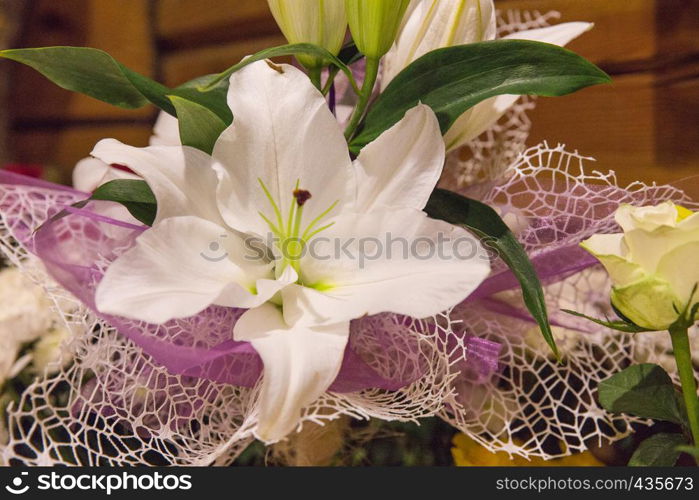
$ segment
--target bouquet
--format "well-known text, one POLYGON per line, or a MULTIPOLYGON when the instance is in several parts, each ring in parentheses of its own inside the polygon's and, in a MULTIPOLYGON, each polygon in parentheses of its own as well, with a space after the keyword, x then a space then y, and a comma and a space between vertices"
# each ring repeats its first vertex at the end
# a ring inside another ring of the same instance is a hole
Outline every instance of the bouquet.
MULTIPOLYGON (((436 415, 491 450, 547 459, 584 450, 590 438, 617 440, 633 432, 633 424, 653 418, 675 422, 679 432, 651 437, 665 447, 664 461, 675 462, 682 451, 696 453, 699 425, 689 339, 697 314, 696 276, 676 267, 699 245, 693 201, 679 188, 670 186, 617 186, 613 176, 585 170, 585 157, 543 144, 526 150, 528 96, 558 96, 611 81, 602 70, 562 46, 591 28, 590 23, 549 24, 550 16, 531 15, 518 22, 495 10, 492 0, 346 0, 316 1, 269 0, 270 9, 290 44, 252 54, 223 71, 171 89, 131 70, 100 50, 77 47, 2 50, 0 56, 31 66, 59 86, 128 109, 152 104, 162 110, 149 148, 138 148, 104 138, 75 169, 73 189, 0 171, 0 248, 10 263, 44 290, 68 335, 40 378, 28 384, 7 408, 7 435, 0 453, 6 463, 93 465, 230 464, 255 438, 267 446, 288 440, 305 427, 349 418, 409 422, 436 415), (670 329, 673 348, 651 336, 628 333, 670 329), (682 382, 683 398, 674 390, 673 379, 682 382), (294 66, 277 60, 294 56, 294 66), (678 364, 666 362, 671 350, 678 364)), ((634 457, 639 464, 654 463, 641 448, 634 457)))

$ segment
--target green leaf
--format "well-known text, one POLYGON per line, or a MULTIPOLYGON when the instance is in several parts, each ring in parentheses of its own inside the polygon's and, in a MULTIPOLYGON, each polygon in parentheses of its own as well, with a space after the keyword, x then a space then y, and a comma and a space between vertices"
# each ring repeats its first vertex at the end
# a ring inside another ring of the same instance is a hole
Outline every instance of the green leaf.
POLYGON ((16 49, 0 51, 0 57, 13 60, 32 67, 57 85, 68 90, 81 93, 116 106, 129 109, 140 108, 150 102, 175 117, 176 111, 168 96, 175 95, 206 107, 229 125, 232 121, 232 116, 226 102, 227 81, 212 88, 212 92, 204 93, 196 89, 203 83, 208 83, 215 77, 204 77, 188 83, 175 89, 171 89, 122 65, 106 52, 97 49, 82 47, 46 47, 42 48, 16 49))
POLYGON ((226 127, 226 124, 217 115, 207 108, 201 105, 177 96, 170 96, 170 99, 176 108, 181 141, 183 145, 190 146, 200 150, 208 154, 212 153, 215 144, 218 138, 226 127))
POLYGON ((680 434, 661 433, 652 436, 642 442, 632 456, 628 464, 629 466, 644 467, 670 467, 675 465, 681 453, 677 448, 678 446, 686 443, 685 437, 680 434))
POLYGON ((229 84, 228 80, 224 80, 213 86, 205 92, 198 90, 203 86, 208 86, 219 76, 215 74, 200 77, 190 81, 172 90, 171 94, 201 105, 214 112, 227 126, 231 124, 233 120, 233 116, 227 102, 227 96, 229 84))
POLYGON ((682 453, 686 453, 696 458, 699 458, 699 446, 683 445, 679 445, 681 446, 677 446, 676 450, 682 453))
POLYGON ((345 73, 356 93, 360 92, 350 68, 337 57, 322 47, 314 44, 306 43, 299 43, 297 44, 284 45, 263 50, 247 58, 216 76, 207 84, 199 86, 199 90, 206 92, 213 89, 223 81, 227 79, 234 73, 255 62, 276 57, 291 56, 295 56, 300 54, 316 56, 325 60, 326 64, 335 66, 345 73))
POLYGON ((45 47, 43 48, 15 49, 0 51, 0 56, 30 66, 64 89, 82 93, 100 100, 125 108, 140 108, 149 102, 140 88, 148 86, 149 82, 136 78, 136 73, 123 66, 105 52, 95 49, 79 47, 45 47))
POLYGON ((95 200, 111 201, 120 203, 127 208, 131 215, 144 224, 151 226, 155 218, 157 209, 157 201, 152 191, 145 181, 132 179, 118 179, 106 183, 96 189, 90 199, 95 200))
POLYGON ((440 189, 436 189, 431 196, 425 209, 430 217, 443 220, 456 225, 462 225, 473 231, 495 248, 518 280, 522 290, 524 302, 529 311, 538 324, 546 341, 557 357, 558 352, 548 319, 547 309, 541 284, 534 268, 526 252, 501 218, 492 208, 480 202, 466 198, 456 193, 440 189))
POLYGON ((569 94, 587 86, 611 82, 609 76, 597 67, 580 56, 566 49, 545 43, 521 40, 496 40, 440 49, 430 52, 412 63, 397 76, 377 99, 367 115, 364 127, 350 143, 352 152, 356 153, 401 119, 407 111, 421 102, 430 106, 436 113, 443 133, 447 132, 453 124, 464 112, 488 98, 503 94, 557 96, 569 94))
POLYGON ((660 366, 652 364, 633 365, 605 380, 600 383, 598 389, 600 404, 609 411, 615 413, 624 413, 639 417, 671 422, 686 426, 685 419, 678 404, 674 385, 668 374, 660 366))
POLYGON ((621 320, 613 321, 597 319, 578 312, 566 309, 562 309, 562 312, 578 317, 580 317, 602 326, 618 331, 626 333, 633 333, 648 332, 652 331, 631 323, 621 320))

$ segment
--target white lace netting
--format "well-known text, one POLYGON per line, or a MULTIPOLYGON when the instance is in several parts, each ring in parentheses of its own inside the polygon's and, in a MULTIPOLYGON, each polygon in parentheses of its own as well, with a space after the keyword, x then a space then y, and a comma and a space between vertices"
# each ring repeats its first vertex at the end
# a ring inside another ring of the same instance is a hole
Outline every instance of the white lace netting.
MULTIPOLYGON (((530 457, 551 458, 585 450, 587 444, 622 438, 632 432, 629 424, 640 420, 623 415, 610 415, 596 404, 595 390, 599 382, 632 363, 649 362, 662 364, 677 381, 668 335, 662 333, 624 334, 567 317, 560 309, 573 309, 594 317, 613 316, 608 294, 612 284, 600 266, 574 274, 563 281, 544 287, 551 319, 589 331, 584 333, 571 328, 553 327, 565 361, 564 365, 558 365, 534 324, 524 320, 490 311, 487 306, 461 305, 451 315, 462 320, 471 334, 505 343, 502 359, 504 370, 487 384, 471 384, 465 376, 456 381, 458 395, 454 406, 447 406, 441 414, 446 420, 491 450, 508 452, 530 457)), ((625 202, 640 205, 653 204, 668 199, 692 208, 699 206, 674 187, 635 183, 624 189, 617 187, 614 173, 586 172, 585 163, 591 160, 576 153, 567 153, 562 145, 552 148, 543 144, 525 152, 505 173, 503 184, 489 191, 483 200, 506 211, 515 210, 520 221, 537 219, 538 223, 520 229, 519 238, 531 256, 571 243, 576 243, 598 232, 618 232, 609 207, 625 202)), ((523 309, 518 293, 500 293, 496 299, 523 309)))
MULTIPOLYGON (((37 378, 8 410, 9 441, 1 449, 2 462, 37 465, 66 464, 94 465, 159 464, 197 465, 230 463, 252 440, 251 430, 255 422, 255 399, 258 391, 188 377, 172 375, 151 360, 141 349, 91 314, 89 310, 49 278, 39 263, 17 240, 17 235, 28 228, 36 228, 59 206, 74 202, 74 196, 53 190, 2 185, 0 189, 0 248, 9 261, 42 286, 55 304, 62 304, 58 311, 73 336, 63 347, 62 357, 54 365, 57 369, 65 359, 72 359, 72 363, 53 374, 37 378)), ((457 361, 453 353, 456 348, 464 355, 467 349, 463 339, 453 339, 452 320, 446 314, 428 321, 414 321, 407 328, 402 324, 401 335, 378 335, 390 329, 390 325, 376 325, 355 331, 351 340, 353 349, 365 355, 369 365, 388 376, 417 381, 398 391, 369 390, 347 394, 327 394, 304 412, 303 421, 320 423, 346 415, 353 417, 409 421, 437 414, 445 400, 453 397, 452 381, 456 374, 448 368, 457 361)), ((377 321, 400 321, 397 317, 378 317, 377 321)))
MULTIPOLYGON (((632 362, 658 362, 673 372, 669 344, 663 334, 623 335, 586 324, 591 333, 554 328, 566 363, 558 366, 532 323, 490 311, 481 304, 460 306, 429 321, 416 321, 407 337, 389 337, 377 351, 375 331, 364 331, 352 337, 353 348, 368 355, 373 368, 418 380, 399 391, 371 390, 346 394, 327 394, 306 410, 302 421, 320 423, 346 415, 350 417, 410 421, 437 414, 490 449, 531 457, 552 458, 584 449, 587 440, 617 439, 628 434, 633 418, 606 414, 594 401, 596 383, 632 362), (502 372, 487 382, 470 370, 464 333, 503 343, 502 372)), ((0 188, 0 249, 7 258, 46 290, 73 336, 63 347, 63 357, 73 362, 54 374, 37 378, 8 410, 9 442, 0 448, 3 463, 105 465, 170 464, 185 465, 230 464, 251 441, 257 391, 168 373, 137 346, 99 320, 47 276, 42 267, 13 237, 19 226, 34 228, 46 219, 51 208, 74 201, 69 194, 39 189, 20 189, 0 188), (9 220, 8 213, 25 213, 23 221, 9 220)), ((451 156, 442 185, 479 197, 520 219, 546 214, 555 222, 550 227, 521 227, 520 238, 533 254, 551 245, 553 235, 578 241, 591 233, 615 229, 608 211, 597 215, 596 210, 612 201, 655 202, 666 198, 692 205, 678 190, 635 185, 629 190, 617 189, 613 175, 583 172, 584 157, 544 145, 525 151, 529 122, 525 112, 533 107, 533 100, 523 99, 492 129, 459 154, 451 156), (566 227, 571 213, 579 215, 574 231, 566 227), (589 183, 603 186, 602 190, 588 190, 589 183), (559 188, 552 193, 553 179, 559 188)), ((545 288, 551 312, 567 306, 597 317, 607 312, 609 282, 600 269, 590 269, 545 288)), ((500 34, 547 25, 555 16, 508 11, 500 14, 500 34)), ((518 294, 506 292, 496 298, 518 307, 518 294)))

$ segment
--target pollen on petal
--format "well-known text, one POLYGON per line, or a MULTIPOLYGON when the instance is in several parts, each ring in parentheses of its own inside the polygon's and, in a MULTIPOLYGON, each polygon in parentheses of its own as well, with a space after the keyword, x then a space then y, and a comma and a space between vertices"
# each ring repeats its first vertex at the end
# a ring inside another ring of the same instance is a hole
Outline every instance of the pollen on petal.
POLYGON ((303 206, 312 196, 310 192, 306 190, 300 189, 296 189, 293 191, 293 195, 297 202, 298 206, 303 206))

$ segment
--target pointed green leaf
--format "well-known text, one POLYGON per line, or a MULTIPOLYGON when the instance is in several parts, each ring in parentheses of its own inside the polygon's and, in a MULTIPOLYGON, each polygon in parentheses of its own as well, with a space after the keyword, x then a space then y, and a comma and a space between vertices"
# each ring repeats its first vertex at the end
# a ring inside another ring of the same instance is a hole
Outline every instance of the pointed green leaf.
POLYGON ((677 448, 681 445, 686 443, 686 439, 680 434, 661 433, 652 436, 643 441, 634 453, 628 464, 629 466, 644 467, 670 467, 675 465, 681 453, 677 448))
POLYGON ((216 74, 203 76, 190 81, 172 90, 171 94, 201 105, 213 111, 226 125, 230 125, 233 120, 233 116, 227 103, 227 96, 229 84, 228 80, 224 80, 213 86, 205 92, 198 90, 203 86, 208 86, 219 76, 216 74))
POLYGON ((698 459, 699 459, 699 446, 694 446, 688 445, 682 444, 684 445, 677 446, 676 450, 682 453, 686 453, 698 459))
POLYGON ((62 88, 84 94, 120 107, 129 108, 138 108, 144 106, 149 101, 138 87, 150 85, 145 81, 136 79, 136 84, 132 79, 136 74, 120 64, 105 52, 95 49, 79 47, 46 47, 44 48, 18 49, 5 50, 0 52, 1 57, 22 63, 33 68, 62 88))
POLYGON ((626 333, 633 333, 648 332, 652 331, 631 323, 621 320, 613 321, 597 319, 578 312, 566 309, 562 309, 562 311, 568 314, 586 319, 596 324, 618 331, 626 333))
POLYGON ((106 52, 97 49, 82 47, 46 47, 42 48, 18 49, 0 51, 0 57, 13 60, 32 67, 57 85, 65 89, 83 94, 119 107, 131 109, 142 107, 150 102, 175 117, 176 111, 168 96, 176 95, 208 108, 227 124, 232 123, 232 116, 226 101, 227 81, 213 88, 212 92, 204 93, 196 89, 203 83, 209 83, 212 78, 205 77, 183 85, 175 89, 171 89, 122 65, 106 52))
POLYGON ((436 113, 443 133, 447 132, 453 124, 464 112, 484 100, 501 94, 556 96, 568 94, 588 86, 610 82, 610 77, 593 64, 573 52, 557 46, 539 42, 520 40, 496 40, 440 49, 430 52, 413 62, 398 75, 378 98, 368 113, 363 128, 350 144, 352 152, 356 153, 401 119, 407 111, 421 102, 430 106, 436 113))
POLYGON ((664 369, 654 364, 633 365, 603 381, 598 385, 599 400, 601 405, 607 410, 614 413, 624 413, 639 417, 672 422, 685 426, 685 420, 677 400, 675 388, 671 379, 664 369))
POLYGON ((351 70, 345 63, 324 48, 314 44, 306 43, 299 43, 297 44, 284 45, 263 50, 253 55, 248 57, 239 63, 231 67, 210 80, 207 84, 201 85, 199 89, 203 91, 208 91, 216 88, 222 81, 226 80, 234 73, 255 62, 276 57, 295 56, 300 54, 316 56, 324 60, 329 65, 335 66, 345 73, 354 89, 358 94, 359 90, 351 70))
POLYGON ((480 202, 466 198, 456 193, 440 189, 435 189, 425 209, 430 217, 443 220, 452 224, 464 226, 476 233, 494 247, 520 283, 525 304, 539 326, 546 341, 558 357, 558 352, 550 325, 542 286, 534 268, 526 252, 501 218, 492 208, 480 202))
POLYGON ((95 200, 111 201, 119 203, 126 207, 133 217, 147 225, 152 225, 156 215, 157 207, 156 199, 152 191, 145 181, 133 179, 118 179, 106 183, 96 189, 90 199, 95 200))
POLYGON ((181 141, 183 145, 190 146, 200 150, 208 154, 212 153, 216 141, 226 127, 226 124, 215 114, 207 108, 201 105, 177 96, 170 96, 170 99, 176 108, 181 141))

